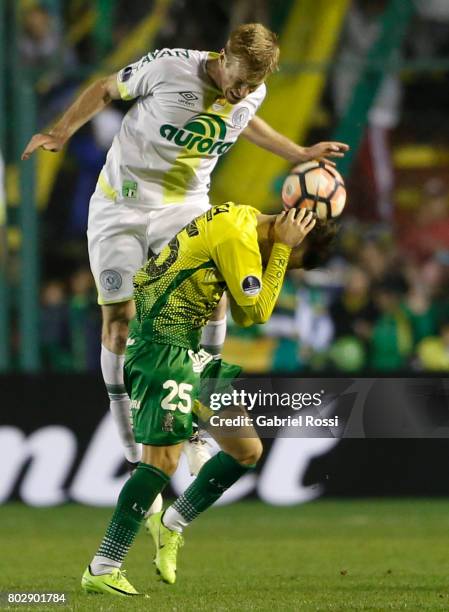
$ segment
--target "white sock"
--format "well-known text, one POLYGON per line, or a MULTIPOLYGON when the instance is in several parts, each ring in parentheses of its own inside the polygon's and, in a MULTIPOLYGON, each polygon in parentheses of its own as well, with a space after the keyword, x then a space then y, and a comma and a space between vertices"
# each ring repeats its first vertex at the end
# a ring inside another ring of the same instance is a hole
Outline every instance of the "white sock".
POLYGON ((226 323, 227 319, 226 316, 222 319, 209 321, 203 329, 200 343, 202 347, 212 355, 218 355, 221 353, 225 339, 226 333, 226 323))
POLYGON ((173 531, 181 533, 185 527, 190 523, 172 507, 174 506, 169 506, 165 511, 162 517, 162 522, 164 526, 173 531))
POLYGON ((90 570, 93 575, 100 575, 110 573, 113 569, 121 567, 121 563, 103 556, 95 555, 90 565, 90 570))
POLYGON ((134 434, 131 425, 130 401, 125 389, 124 382, 123 368, 124 364, 124 355, 118 355, 110 351, 102 344, 101 353, 101 367, 104 380, 110 401, 110 409, 120 438, 124 448, 125 457, 129 461, 134 463, 140 461, 141 457, 141 445, 136 443, 134 439, 134 434))

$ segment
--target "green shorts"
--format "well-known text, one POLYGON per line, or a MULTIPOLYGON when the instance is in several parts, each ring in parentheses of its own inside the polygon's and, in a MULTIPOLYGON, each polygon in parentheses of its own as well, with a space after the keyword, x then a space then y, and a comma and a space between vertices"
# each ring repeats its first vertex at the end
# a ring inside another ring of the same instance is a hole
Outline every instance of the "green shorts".
POLYGON ((132 344, 127 346, 124 369, 126 389, 131 399, 131 411, 136 442, 154 445, 173 445, 188 439, 192 434, 192 407, 199 390, 200 374, 193 371, 193 364, 187 349, 175 346, 154 343, 132 335, 132 344))
POLYGON ((223 379, 222 384, 229 385, 232 378, 239 375, 241 368, 216 360, 203 364, 199 354, 191 350, 176 346, 155 343, 133 334, 127 347, 124 368, 125 385, 131 400, 131 411, 136 442, 158 446, 173 445, 185 441, 192 435, 193 419, 192 409, 201 395, 202 402, 207 401, 201 391, 203 377, 209 382, 210 376, 215 380, 223 379))

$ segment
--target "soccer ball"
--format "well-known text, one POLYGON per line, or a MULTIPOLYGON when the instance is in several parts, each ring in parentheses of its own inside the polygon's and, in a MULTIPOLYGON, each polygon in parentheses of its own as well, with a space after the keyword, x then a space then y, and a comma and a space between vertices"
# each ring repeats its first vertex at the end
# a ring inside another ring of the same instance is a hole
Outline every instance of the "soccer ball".
POLYGON ((316 160, 303 163, 293 168, 283 183, 282 192, 282 199, 286 210, 293 208, 307 208, 316 213, 317 218, 321 220, 338 217, 342 212, 346 199, 346 191, 343 179, 336 169, 323 161, 316 160))

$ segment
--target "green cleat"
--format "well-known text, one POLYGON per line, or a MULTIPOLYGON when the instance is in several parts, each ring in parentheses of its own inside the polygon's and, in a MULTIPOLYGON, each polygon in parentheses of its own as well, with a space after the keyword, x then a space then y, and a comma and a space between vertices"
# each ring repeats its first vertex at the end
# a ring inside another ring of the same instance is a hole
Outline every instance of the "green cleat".
POLYGON ((165 527, 161 521, 163 512, 159 512, 150 516, 146 521, 146 530, 152 537, 156 547, 156 554, 154 560, 156 566, 157 572, 161 577, 163 581, 169 584, 174 584, 176 580, 176 575, 177 557, 178 549, 183 546, 184 540, 182 535, 165 527))
POLYGON ((112 570, 110 573, 99 575, 95 575, 91 574, 90 565, 85 571, 82 577, 81 584, 83 590, 88 593, 103 593, 121 596, 130 596, 139 595, 135 588, 133 587, 125 577, 125 572, 117 568, 112 570))

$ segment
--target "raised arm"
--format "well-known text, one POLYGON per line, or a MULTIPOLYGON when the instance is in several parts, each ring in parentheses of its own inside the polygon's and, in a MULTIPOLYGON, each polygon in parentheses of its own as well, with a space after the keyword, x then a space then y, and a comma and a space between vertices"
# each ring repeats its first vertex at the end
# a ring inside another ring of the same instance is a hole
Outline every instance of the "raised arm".
POLYGON ((280 293, 292 249, 299 245, 313 228, 316 222, 312 214, 304 209, 297 211, 293 209, 288 212, 284 212, 277 216, 274 228, 274 242, 269 261, 262 278, 262 289, 251 305, 239 305, 231 292, 231 313, 235 322, 239 325, 245 327, 255 323, 265 323, 270 318, 280 293))
POLYGON ((117 75, 113 74, 109 76, 99 79, 94 82, 85 90, 80 95, 66 111, 52 129, 47 133, 39 133, 34 135, 27 145, 21 157, 22 160, 27 160, 40 146, 45 150, 55 152, 60 151, 71 136, 94 116, 106 107, 112 99, 116 99, 120 98, 120 94, 117 83, 117 75))
POLYGON ((349 150, 348 145, 338 142, 324 142, 318 143, 310 147, 303 147, 295 143, 285 136, 274 130, 271 126, 258 116, 254 116, 242 133, 250 142, 279 156, 292 163, 299 163, 314 159, 320 159, 324 157, 343 157, 345 152, 349 150))

